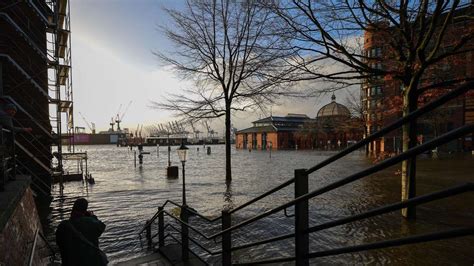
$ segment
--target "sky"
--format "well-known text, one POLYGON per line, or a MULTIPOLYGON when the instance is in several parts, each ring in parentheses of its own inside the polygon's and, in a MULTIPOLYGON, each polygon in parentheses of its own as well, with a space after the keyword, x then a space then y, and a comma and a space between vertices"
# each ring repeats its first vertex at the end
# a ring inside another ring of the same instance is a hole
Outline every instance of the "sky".
MULTIPOLYGON (((175 120, 171 112, 151 108, 151 101, 161 101, 168 93, 177 92, 186 88, 192 87, 192 83, 180 79, 168 68, 159 63, 152 51, 171 50, 173 47, 159 29, 159 25, 169 25, 169 19, 162 8, 182 9, 185 0, 81 0, 71 2, 71 25, 74 104, 75 126, 88 127, 78 112, 80 112, 89 123, 95 123, 97 130, 107 130, 111 119, 122 105, 121 112, 125 111, 127 105, 131 103, 123 118, 121 126, 135 130, 139 124, 145 126, 175 120)), ((313 118, 321 106, 330 102, 330 95, 326 95, 315 98, 292 100, 285 100, 271 108, 273 115, 285 115, 289 113, 304 113, 313 118)), ((235 114, 233 118, 233 125, 239 129, 250 127, 252 121, 270 114, 261 112, 235 114)), ((222 119, 211 122, 211 127, 221 135, 224 127, 222 119)), ((344 103, 345 99, 344 92, 336 92, 337 102, 344 103)))

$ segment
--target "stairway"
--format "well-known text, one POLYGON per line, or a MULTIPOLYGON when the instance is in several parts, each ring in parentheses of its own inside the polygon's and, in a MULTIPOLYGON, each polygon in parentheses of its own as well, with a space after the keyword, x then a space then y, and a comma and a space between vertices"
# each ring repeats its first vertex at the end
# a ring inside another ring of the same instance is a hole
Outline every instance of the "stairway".
POLYGON ((131 260, 118 263, 115 265, 122 266, 133 266, 137 265, 146 266, 164 266, 173 265, 163 256, 159 253, 154 253, 149 255, 137 258, 131 260))

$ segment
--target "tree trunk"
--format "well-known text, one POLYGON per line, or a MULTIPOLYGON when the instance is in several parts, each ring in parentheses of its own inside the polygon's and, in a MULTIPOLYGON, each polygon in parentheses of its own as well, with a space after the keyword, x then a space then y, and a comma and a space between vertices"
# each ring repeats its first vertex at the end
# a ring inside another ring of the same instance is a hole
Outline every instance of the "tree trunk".
POLYGON ((230 105, 227 107, 226 105, 225 124, 225 147, 226 167, 226 183, 230 183, 232 179, 231 170, 231 122, 231 118, 230 105))
MULTIPOLYGON (((416 196, 416 157, 411 158, 402 162, 401 194, 402 202, 416 196)), ((417 124, 416 119, 412 119, 409 123, 405 124, 402 128, 402 153, 416 146, 417 141, 416 130, 417 124)), ((417 96, 413 87, 403 96, 403 116, 406 116, 417 109, 417 96)), ((402 216, 408 219, 414 219, 416 215, 416 208, 413 206, 403 209, 402 210, 402 216)))

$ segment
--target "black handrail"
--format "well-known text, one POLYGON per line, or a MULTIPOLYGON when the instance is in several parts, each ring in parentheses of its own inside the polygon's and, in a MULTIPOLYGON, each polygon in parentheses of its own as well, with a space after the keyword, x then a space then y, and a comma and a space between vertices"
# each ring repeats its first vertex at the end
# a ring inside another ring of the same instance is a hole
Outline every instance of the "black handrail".
POLYGON ((16 174, 15 156, 16 156, 14 144, 14 140, 15 136, 14 132, 10 130, 5 128, 0 124, 0 146, 2 150, 1 152, 0 179, 0 191, 3 191, 7 182, 8 181, 15 178, 16 174), (8 137, 4 135, 9 135, 8 137))
MULTIPOLYGON (((173 202, 174 205, 181 207, 183 211, 192 213, 210 222, 223 218, 223 229, 215 234, 207 235, 183 220, 170 214, 163 209, 167 201, 145 226, 150 226, 155 218, 160 218, 160 228, 162 228, 163 220, 163 214, 173 218, 185 228, 189 228, 202 237, 208 240, 223 236, 223 258, 227 252, 228 256, 225 264, 230 264, 230 251, 241 249, 294 237, 298 234, 306 235, 306 240, 310 233, 359 220, 421 204, 467 192, 473 192, 474 184, 470 183, 412 198, 408 200, 387 205, 358 214, 324 223, 308 228, 307 224, 293 234, 282 235, 232 248, 230 244, 224 247, 224 242, 230 243, 230 234, 234 231, 277 212, 295 206, 307 216, 308 200, 315 197, 328 192, 399 163, 405 160, 416 156, 464 135, 474 132, 474 125, 465 125, 460 127, 393 157, 385 160, 373 166, 351 175, 318 189, 308 192, 307 189, 298 195, 295 199, 232 226, 228 223, 224 228, 224 214, 213 219, 208 218, 191 209, 173 202)), ((298 173, 307 180, 308 175, 323 167, 364 146, 374 140, 418 117, 440 106, 472 89, 474 82, 468 82, 393 123, 381 130, 308 169, 295 170, 295 177, 232 210, 227 215, 243 208, 295 182, 296 190, 298 173)), ((435 240, 469 235, 474 233, 474 227, 464 228, 379 242, 312 253, 303 250, 304 260, 314 257, 373 249, 435 240)), ((301 260, 297 255, 293 257, 282 258, 246 263, 265 263, 301 260)), ((295 226, 298 226, 298 214, 295 218, 295 226)), ((160 244, 164 242, 161 235, 160 244)), ((298 246, 294 249, 298 250, 298 246)))
POLYGON ((322 194, 369 175, 401 162, 407 159, 425 152, 431 150, 436 147, 468 133, 474 132, 474 125, 467 125, 451 131, 439 137, 413 148, 394 157, 385 160, 369 168, 330 184, 324 187, 314 190, 313 191, 263 213, 240 223, 220 232, 209 237, 213 238, 240 228, 282 210, 301 202, 322 194))
POLYGON ((51 252, 50 256, 51 262, 53 261, 56 256, 57 253, 52 247, 42 233, 41 234, 40 228, 37 228, 35 231, 33 242, 30 254, 29 256, 28 265, 31 266, 33 265, 33 262, 36 250, 37 243, 38 237, 39 236, 43 241, 51 252))
MULTIPOLYGON (((310 174, 322 168, 352 152, 358 150, 371 142, 396 129, 411 120, 419 117, 431 111, 455 98, 464 94, 474 88, 474 81, 471 81, 452 90, 442 96, 411 113, 406 116, 399 119, 385 127, 379 131, 372 134, 358 142, 348 147, 325 160, 306 170, 307 174, 310 174)), ((284 188, 293 183, 296 179, 292 178, 264 193, 254 198, 231 210, 228 212, 233 213, 250 205, 267 196, 284 188)), ((200 214, 196 211, 188 208, 188 211, 210 222, 214 222, 222 218, 222 216, 218 216, 213 219, 210 219, 200 214)), ((153 217, 156 219, 156 213, 153 217)))
MULTIPOLYGON (((474 227, 464 227, 433 233, 421 234, 413 236, 409 236, 400 238, 381 241, 367 244, 357 245, 321 251, 309 253, 309 258, 314 258, 337 255, 362 251, 391 247, 401 246, 403 245, 420 243, 459 237, 471 235, 474 235, 474 227)), ((265 264, 287 262, 294 261, 297 259, 293 256, 291 257, 287 257, 241 263, 236 263, 233 265, 265 264)))

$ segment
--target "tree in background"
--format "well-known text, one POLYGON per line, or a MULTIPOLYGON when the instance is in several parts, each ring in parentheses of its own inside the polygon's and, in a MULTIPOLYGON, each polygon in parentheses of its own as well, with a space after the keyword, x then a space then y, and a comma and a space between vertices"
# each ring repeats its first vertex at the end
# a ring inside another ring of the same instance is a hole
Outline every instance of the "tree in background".
MULTIPOLYGON (((422 86, 433 82, 422 80, 432 67, 463 55, 472 50, 473 29, 473 19, 472 5, 460 10, 460 0, 448 1, 443 0, 431 1, 380 1, 342 0, 328 1, 306 0, 289 0, 270 4, 273 11, 286 22, 286 27, 291 29, 292 34, 296 34, 294 46, 300 56, 292 63, 302 72, 300 79, 330 81, 347 85, 382 82, 397 82, 401 90, 401 112, 405 116, 417 109, 419 95, 427 92, 422 86), (367 54, 363 52, 362 42, 375 44, 381 49, 367 54), (365 40, 361 40, 362 35, 365 40)), ((416 158, 402 162, 402 200, 415 197, 416 158)), ((416 120, 412 121, 402 127, 402 151, 406 151, 416 145, 416 120)), ((451 80, 442 82, 442 85, 459 83, 471 78, 466 75, 457 75, 451 80)), ((415 217, 414 207, 402 211, 404 217, 415 217)), ((430 88, 436 87, 431 84, 430 88)))
POLYGON ((160 52, 156 53, 163 63, 170 66, 185 79, 192 80, 196 86, 182 93, 169 95, 165 102, 154 102, 154 107, 173 111, 184 119, 192 121, 211 118, 225 117, 226 181, 231 181, 231 117, 233 112, 250 110, 263 107, 280 96, 292 94, 281 84, 292 79, 293 71, 284 61, 293 54, 287 36, 275 34, 276 29, 281 26, 281 21, 267 9, 256 3, 260 1, 246 0, 194 0, 187 2, 185 11, 166 9, 174 24, 164 29, 165 34, 174 45, 175 50, 169 53, 160 52))

